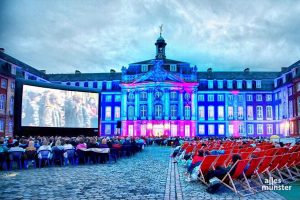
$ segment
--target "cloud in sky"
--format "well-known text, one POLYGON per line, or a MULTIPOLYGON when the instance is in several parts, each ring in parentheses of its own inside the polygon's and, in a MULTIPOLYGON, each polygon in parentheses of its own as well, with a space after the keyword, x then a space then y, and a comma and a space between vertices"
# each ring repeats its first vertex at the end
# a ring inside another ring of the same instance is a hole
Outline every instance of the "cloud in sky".
POLYGON ((71 0, 58 1, 54 0, 43 1, 33 0, 1 0, 0 5, 0 47, 4 47, 6 53, 38 69, 46 69, 48 73, 73 73, 75 69, 85 72, 107 72, 112 68, 120 71, 121 67, 131 63, 155 57, 155 48, 154 44, 159 34, 158 25, 164 24, 163 36, 168 44, 166 54, 168 58, 185 61, 197 66, 201 72, 211 66, 215 71, 225 70, 237 71, 249 67, 253 71, 279 71, 281 67, 289 66, 300 59, 300 2, 289 0, 282 1, 240 0, 229 1, 217 0, 196 1, 178 0, 161 1, 155 0, 135 1, 125 0, 111 1, 99 0, 95 1, 71 0))

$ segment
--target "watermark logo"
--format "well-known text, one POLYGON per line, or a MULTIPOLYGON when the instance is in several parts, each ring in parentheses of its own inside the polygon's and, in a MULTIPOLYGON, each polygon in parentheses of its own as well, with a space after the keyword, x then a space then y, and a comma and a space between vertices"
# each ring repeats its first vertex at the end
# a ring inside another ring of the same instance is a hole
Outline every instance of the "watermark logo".
POLYGON ((290 191, 292 186, 284 185, 280 183, 282 183, 281 179, 276 179, 272 177, 268 178, 270 179, 264 179, 264 185, 262 186, 262 190, 283 190, 290 191))

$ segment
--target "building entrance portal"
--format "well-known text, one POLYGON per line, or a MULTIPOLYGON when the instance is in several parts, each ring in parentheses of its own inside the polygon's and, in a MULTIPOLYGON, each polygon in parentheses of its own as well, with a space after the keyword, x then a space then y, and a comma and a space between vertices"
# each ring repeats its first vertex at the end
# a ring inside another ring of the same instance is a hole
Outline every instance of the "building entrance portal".
POLYGON ((164 126, 161 124, 157 125, 153 125, 153 136, 160 137, 160 136, 164 135, 164 126))

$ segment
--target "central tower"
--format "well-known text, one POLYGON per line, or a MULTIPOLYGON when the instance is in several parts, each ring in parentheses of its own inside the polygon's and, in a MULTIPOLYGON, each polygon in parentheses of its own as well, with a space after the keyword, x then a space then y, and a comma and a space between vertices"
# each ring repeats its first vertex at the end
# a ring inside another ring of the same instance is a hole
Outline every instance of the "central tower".
POLYGON ((165 48, 167 44, 164 39, 161 35, 160 33, 160 37, 157 40, 155 44, 156 46, 156 59, 164 59, 166 58, 165 53, 165 48))

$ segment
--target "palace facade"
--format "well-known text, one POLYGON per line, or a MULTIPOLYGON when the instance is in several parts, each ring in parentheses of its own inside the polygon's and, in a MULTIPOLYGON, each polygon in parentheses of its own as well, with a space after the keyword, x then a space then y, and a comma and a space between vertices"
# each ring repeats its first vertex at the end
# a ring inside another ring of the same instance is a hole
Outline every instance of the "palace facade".
MULTIPOLYGON (((126 136, 153 136, 167 135, 174 136, 269 136, 274 134, 284 136, 298 136, 300 131, 300 61, 277 72, 252 72, 248 68, 243 71, 235 72, 215 72, 211 68, 206 71, 199 71, 196 66, 192 66, 186 62, 173 60, 166 58, 166 41, 160 36, 155 43, 156 49, 156 56, 152 59, 130 64, 126 67, 122 67, 121 74, 113 71, 109 73, 82 73, 77 71, 73 74, 53 74, 37 73, 35 80, 45 81, 57 84, 97 89, 101 95, 100 106, 100 134, 109 136, 120 134, 126 136)), ((1 52, 0 57, 2 61, 15 65, 11 56, 8 61, 3 58, 5 54, 1 52)), ((26 78, 23 71, 23 78, 26 78)))

